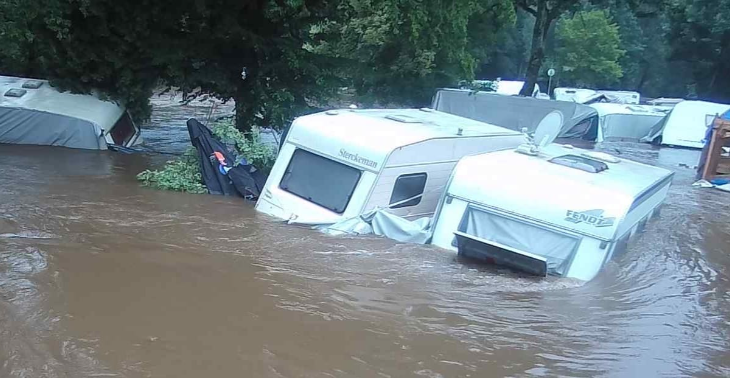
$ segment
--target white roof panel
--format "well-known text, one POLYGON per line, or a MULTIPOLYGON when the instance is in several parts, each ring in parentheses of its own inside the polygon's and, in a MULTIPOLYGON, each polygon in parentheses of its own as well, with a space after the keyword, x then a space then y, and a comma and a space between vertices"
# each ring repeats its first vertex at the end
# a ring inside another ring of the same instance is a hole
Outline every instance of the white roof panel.
POLYGON ((111 101, 104 101, 93 95, 74 94, 67 92, 60 92, 54 88, 45 80, 41 80, 4 76, 0 76, 0 107, 8 107, 32 110, 57 114, 84 120, 94 123, 108 132, 124 112, 124 108, 111 101), (9 89, 22 89, 27 92, 21 97, 10 97, 4 95, 9 89), (41 82, 43 83, 38 89, 22 88, 22 84, 29 81, 41 82))
POLYGON ((607 163, 609 169, 596 174, 549 162, 554 157, 566 155, 579 155, 589 151, 552 144, 542 149, 539 156, 530 156, 510 150, 467 157, 459 161, 447 193, 522 217, 559 226, 608 240, 613 237, 619 222, 629 210, 637 197, 656 184, 671 177, 672 173, 667 170, 622 159, 617 163, 607 163), (606 218, 616 218, 611 226, 597 227, 588 223, 575 223, 568 219, 567 211, 597 213, 606 218))
POLYGON ((361 163, 375 162, 379 169, 390 153, 398 148, 433 139, 484 137, 485 136, 520 136, 520 132, 429 109, 401 109, 355 110, 348 109, 318 113, 297 118, 293 123, 286 141, 334 156, 361 163))

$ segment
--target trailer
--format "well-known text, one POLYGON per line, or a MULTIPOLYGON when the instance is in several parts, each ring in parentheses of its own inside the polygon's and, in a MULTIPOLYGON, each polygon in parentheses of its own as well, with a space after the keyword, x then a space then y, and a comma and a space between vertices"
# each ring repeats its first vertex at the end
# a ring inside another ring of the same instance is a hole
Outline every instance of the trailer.
POLYGON ((257 211, 294 223, 315 224, 331 224, 380 208, 387 208, 390 213, 409 220, 432 215, 455 165, 464 156, 515 148, 525 140, 524 135, 515 131, 428 109, 355 110, 349 109, 328 111, 300 117, 293 122, 256 206, 257 211))
POLYGON ((105 150, 110 145, 129 147, 139 142, 140 130, 123 106, 110 101, 103 100, 97 95, 74 94, 60 91, 43 80, 4 76, 0 76, 0 143, 60 146, 72 148, 105 150))
POLYGON ((599 118, 599 124, 596 142, 611 141, 626 141, 637 142, 642 138, 648 134, 650 130, 662 122, 670 109, 658 107, 642 105, 629 105, 610 103, 598 103, 589 105, 598 112, 599 118))
POLYGON ((607 154, 553 144, 542 148, 534 155, 511 150, 466 157, 455 168, 434 219, 432 241, 434 245, 456 252, 461 255, 491 262, 541 276, 554 275, 588 281, 595 277, 605 263, 624 253, 631 238, 643 230, 648 220, 657 216, 670 186, 673 173, 667 170, 617 158, 607 154))

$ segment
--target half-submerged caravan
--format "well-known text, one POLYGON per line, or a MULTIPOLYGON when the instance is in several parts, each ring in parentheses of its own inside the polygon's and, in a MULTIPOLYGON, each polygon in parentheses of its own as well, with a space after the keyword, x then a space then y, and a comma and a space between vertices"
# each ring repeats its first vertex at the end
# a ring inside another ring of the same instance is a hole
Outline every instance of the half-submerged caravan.
POLYGON ((0 76, 0 143, 60 146, 72 148, 104 150, 110 145, 129 147, 135 144, 139 139, 140 131, 124 108, 110 101, 105 101, 94 95, 73 94, 56 90, 45 80, 0 76))
POLYGON ((623 253, 631 236, 643 230, 647 221, 659 213, 659 208, 666 196, 673 176, 670 171, 595 152, 554 144, 541 146, 522 146, 518 149, 466 157, 456 166, 434 219, 432 243, 460 254, 543 276, 548 274, 590 281, 606 262, 623 253))
POLYGON ((299 117, 293 122, 256 206, 258 211, 295 223, 310 224, 330 224, 360 215, 376 208, 388 208, 389 212, 400 217, 411 219, 432 215, 455 165, 464 156, 515 148, 526 140, 524 135, 515 131, 428 109, 385 110, 335 110, 299 117))

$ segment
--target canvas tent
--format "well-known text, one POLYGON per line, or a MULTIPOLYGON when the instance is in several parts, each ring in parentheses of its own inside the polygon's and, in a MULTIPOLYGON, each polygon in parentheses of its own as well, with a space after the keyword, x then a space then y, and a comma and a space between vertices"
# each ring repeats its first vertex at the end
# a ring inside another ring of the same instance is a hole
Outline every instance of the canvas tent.
POLYGON ((527 97, 502 96, 487 92, 476 92, 467 90, 449 89, 440 89, 433 98, 432 109, 519 131, 523 128, 527 128, 530 132, 534 131, 541 120, 552 111, 557 110, 563 113, 564 122, 559 138, 580 138, 592 140, 596 137, 598 122, 598 113, 591 107, 571 102, 546 100, 527 97))
POLYGON ((655 125, 641 141, 646 142, 667 145, 695 148, 703 148, 708 125, 711 123, 716 115, 724 113, 730 109, 730 105, 701 101, 683 101, 678 103, 664 119, 661 123, 655 125))
POLYGON ((105 101, 94 95, 73 94, 59 91, 51 86, 47 81, 14 77, 0 76, 0 143, 61 146, 73 148, 105 150, 109 144, 128 147, 134 144, 139 136, 139 129, 129 116, 124 108, 113 102, 105 101))

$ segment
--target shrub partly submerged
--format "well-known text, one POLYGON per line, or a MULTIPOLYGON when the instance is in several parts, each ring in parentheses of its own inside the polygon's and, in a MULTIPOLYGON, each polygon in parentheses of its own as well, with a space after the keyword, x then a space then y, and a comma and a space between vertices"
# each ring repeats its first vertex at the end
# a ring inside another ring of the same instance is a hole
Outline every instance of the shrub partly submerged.
MULTIPOLYGON (((195 148, 191 146, 182 156, 167 162, 161 170, 146 170, 138 174, 137 178, 143 185, 158 189, 194 193, 209 193, 203 182, 198 154, 195 148)), ((269 173, 276 159, 276 153, 273 147, 262 142, 260 129, 254 128, 247 136, 236 129, 232 119, 223 119, 214 123, 211 128, 214 136, 234 150, 239 159, 234 164, 240 164, 240 157, 244 158, 258 169, 267 174, 269 173)))

